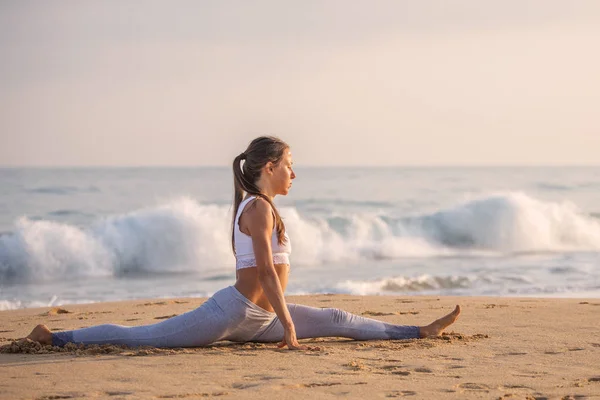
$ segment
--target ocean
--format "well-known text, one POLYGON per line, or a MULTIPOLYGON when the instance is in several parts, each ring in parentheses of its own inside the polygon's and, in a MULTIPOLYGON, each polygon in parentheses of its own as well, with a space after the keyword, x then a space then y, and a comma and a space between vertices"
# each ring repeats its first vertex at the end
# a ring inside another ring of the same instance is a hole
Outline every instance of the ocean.
MULTIPOLYGON (((298 167, 296 180, 289 196, 275 198, 292 241, 291 272, 287 294, 344 293, 360 295, 429 295, 571 297, 600 297, 600 167, 342 167, 336 168, 298 167)), ((229 168, 0 168, 0 310, 131 299, 208 296, 235 281, 235 260, 231 250, 232 174, 229 168)))

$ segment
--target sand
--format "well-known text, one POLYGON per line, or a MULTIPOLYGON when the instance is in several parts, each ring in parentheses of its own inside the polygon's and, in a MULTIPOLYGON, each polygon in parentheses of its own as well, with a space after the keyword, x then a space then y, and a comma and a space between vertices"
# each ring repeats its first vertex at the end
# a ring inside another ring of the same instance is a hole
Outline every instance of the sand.
POLYGON ((356 341, 338 338, 302 340, 322 347, 322 351, 298 351, 280 350, 273 344, 236 344, 222 342, 210 347, 186 349, 126 348, 115 346, 72 346, 62 349, 37 344, 11 345, 13 340, 27 335, 36 323, 45 323, 53 330, 72 329, 104 323, 135 325, 150 323, 193 309, 202 303, 204 299, 149 300, 29 309, 0 312, 0 399, 69 399, 74 398, 147 399, 239 398, 252 399, 359 398, 363 399, 405 397, 432 399, 565 399, 600 398, 600 299, 563 299, 314 295, 289 297, 287 301, 321 307, 337 307, 359 314, 394 323, 424 324, 452 310, 454 304, 462 304, 463 312, 459 320, 441 338, 401 341, 356 341))

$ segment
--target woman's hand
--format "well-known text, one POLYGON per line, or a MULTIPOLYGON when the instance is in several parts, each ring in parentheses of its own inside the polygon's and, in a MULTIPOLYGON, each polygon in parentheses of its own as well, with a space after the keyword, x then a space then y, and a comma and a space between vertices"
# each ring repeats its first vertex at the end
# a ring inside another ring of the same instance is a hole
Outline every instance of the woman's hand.
POLYGON ((318 351, 322 350, 318 347, 308 346, 304 345, 300 345, 297 339, 295 329, 293 326, 290 328, 285 329, 284 333, 284 337, 282 341, 278 345, 279 348, 283 348, 287 345, 290 350, 309 350, 318 351))

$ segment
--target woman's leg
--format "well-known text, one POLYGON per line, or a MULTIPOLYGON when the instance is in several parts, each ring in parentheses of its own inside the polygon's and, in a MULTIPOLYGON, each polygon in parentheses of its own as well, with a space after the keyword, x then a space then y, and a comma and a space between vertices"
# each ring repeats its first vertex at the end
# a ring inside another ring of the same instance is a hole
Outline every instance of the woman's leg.
POLYGON ((27 338, 45 344, 63 346, 67 343, 98 344, 120 344, 134 347, 143 345, 159 347, 192 347, 203 346, 226 338, 246 317, 245 304, 237 300, 234 295, 235 291, 231 286, 218 292, 198 308, 180 315, 155 324, 133 327, 110 324, 101 325, 75 330, 52 333, 44 325, 38 325, 27 338))
POLYGON ((52 345, 64 346, 68 342, 87 344, 112 344, 125 345, 133 347, 142 346, 169 347, 193 347, 207 345, 221 339, 227 331, 230 322, 228 316, 220 309, 215 300, 211 298, 196 309, 160 322, 155 324, 139 326, 126 326, 111 324, 100 325, 76 330, 52 333, 52 345))
MULTIPOLYGON (((396 325, 352 314, 342 310, 333 308, 317 308, 294 304, 288 304, 288 308, 293 321, 298 339, 318 337, 344 337, 359 340, 374 340, 418 338, 441 333, 441 330, 454 321, 460 311, 458 307, 450 314, 426 327, 396 325)), ((252 341, 267 342, 273 342, 283 340, 283 328, 277 317, 272 323, 254 337, 252 341)))

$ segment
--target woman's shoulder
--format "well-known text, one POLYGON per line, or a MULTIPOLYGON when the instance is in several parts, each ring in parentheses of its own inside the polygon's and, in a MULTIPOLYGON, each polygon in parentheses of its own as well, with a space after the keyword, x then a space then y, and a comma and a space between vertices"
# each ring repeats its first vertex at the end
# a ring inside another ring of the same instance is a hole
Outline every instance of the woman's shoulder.
POLYGON ((250 201, 243 211, 251 220, 258 219, 263 219, 270 218, 273 211, 271 205, 268 201, 261 197, 256 197, 250 201))

